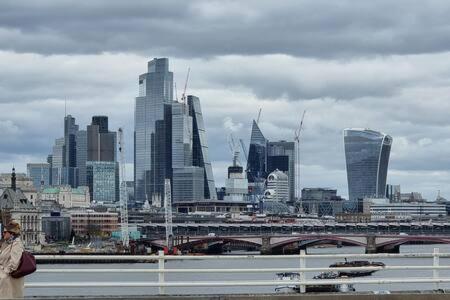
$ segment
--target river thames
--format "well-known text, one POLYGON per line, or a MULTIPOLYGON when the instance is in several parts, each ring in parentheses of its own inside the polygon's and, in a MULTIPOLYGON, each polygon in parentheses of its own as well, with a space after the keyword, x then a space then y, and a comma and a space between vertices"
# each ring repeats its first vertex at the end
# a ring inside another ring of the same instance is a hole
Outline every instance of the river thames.
MULTIPOLYGON (((152 273, 35 273, 26 278, 26 283, 45 282, 143 282, 147 281, 156 282, 159 275, 152 273)), ((299 264, 298 259, 281 259, 274 256, 274 258, 264 259, 224 260, 187 260, 183 261, 173 260, 165 262, 166 268, 178 269, 205 268, 296 268, 299 264)), ((62 295, 66 296, 87 295, 149 295, 158 293, 158 288, 118 288, 26 288, 25 296, 51 296, 62 295)), ((166 281, 209 281, 270 280, 275 279, 275 274, 265 273, 246 273, 234 274, 208 273, 204 274, 184 273, 170 273, 165 275, 166 281)), ((261 287, 188 287, 166 288, 166 294, 230 294, 253 293, 274 293, 274 287, 267 286, 261 287)), ((128 268, 143 269, 148 268, 155 269, 159 266, 155 263, 128 263, 124 264, 50 264, 38 265, 38 269, 51 268, 59 269, 70 268, 89 268, 93 269, 100 268, 128 268)), ((434 288, 433 284, 412 284, 389 284, 377 285, 355 284, 356 291, 388 291, 411 290, 430 290, 434 288)), ((409 277, 432 277, 432 270, 381 270, 373 274, 370 278, 402 278, 407 271, 409 277)), ((435 247, 442 253, 450 253, 450 245, 403 245, 400 253, 431 253, 435 247)), ((432 265, 432 258, 384 258, 374 260, 383 262, 387 265, 432 265)), ((364 253, 364 247, 348 247, 332 248, 308 248, 308 254, 347 254, 364 253)), ((306 259, 307 267, 325 267, 339 260, 329 259, 306 259)), ((440 265, 450 265, 450 258, 440 258, 440 265)), ((440 275, 450 277, 450 270, 439 270, 440 275)), ((440 284, 439 288, 450 289, 450 284, 440 284)), ((318 273, 306 273, 306 278, 311 278, 318 273)), ((231 254, 256 254, 251 252, 235 252, 231 254)))

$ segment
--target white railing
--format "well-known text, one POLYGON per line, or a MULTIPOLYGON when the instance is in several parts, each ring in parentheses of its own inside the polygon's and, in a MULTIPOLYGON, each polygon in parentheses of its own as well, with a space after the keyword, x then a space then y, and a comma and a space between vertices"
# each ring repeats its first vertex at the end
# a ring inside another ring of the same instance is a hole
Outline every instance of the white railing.
POLYGON ((439 258, 450 258, 450 253, 440 253, 436 247, 433 253, 387 254, 319 254, 307 255, 303 249, 299 255, 284 255, 280 256, 262 255, 230 255, 222 256, 218 255, 206 256, 181 256, 165 255, 161 250, 157 256, 85 255, 37 255, 36 258, 40 260, 56 261, 61 260, 75 260, 98 261, 104 259, 109 261, 120 260, 158 262, 158 268, 139 269, 103 268, 99 269, 73 268, 55 269, 38 267, 37 273, 158 273, 158 280, 153 282, 33 282, 24 284, 26 288, 47 288, 102 287, 159 287, 159 294, 166 294, 165 287, 224 287, 296 285, 300 287, 300 292, 304 293, 307 285, 369 284, 416 283, 434 283, 434 288, 439 289, 439 283, 450 283, 450 277, 441 277, 438 270, 450 270, 450 265, 439 265, 439 258), (267 258, 286 259, 298 259, 298 267, 290 268, 261 268, 245 269, 219 268, 201 269, 197 268, 191 269, 172 269, 166 268, 166 261, 171 260, 226 260, 247 259, 258 260, 267 258), (167 281, 165 277, 167 273, 268 273, 275 274, 281 272, 296 272, 300 275, 298 280, 262 280, 216 281, 167 281), (432 258, 433 263, 429 265, 388 265, 381 267, 345 267, 340 268, 320 267, 307 267, 307 261, 313 259, 342 259, 344 258, 364 258, 368 259, 381 258, 432 258), (432 277, 408 277, 407 273, 403 278, 354 278, 322 279, 318 280, 306 279, 305 273, 310 272, 339 271, 368 271, 370 270, 432 270, 432 277))

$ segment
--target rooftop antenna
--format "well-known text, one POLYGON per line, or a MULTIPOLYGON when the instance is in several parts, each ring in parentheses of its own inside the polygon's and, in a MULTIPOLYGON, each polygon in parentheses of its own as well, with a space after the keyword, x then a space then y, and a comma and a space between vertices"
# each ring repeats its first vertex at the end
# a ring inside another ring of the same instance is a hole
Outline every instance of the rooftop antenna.
POLYGON ((187 74, 184 88, 181 99, 182 103, 186 103, 186 92, 189 78, 190 72, 190 67, 188 67, 188 71, 187 74))
POLYGON ((259 126, 260 115, 261 117, 262 108, 260 108, 259 111, 256 122, 259 126))

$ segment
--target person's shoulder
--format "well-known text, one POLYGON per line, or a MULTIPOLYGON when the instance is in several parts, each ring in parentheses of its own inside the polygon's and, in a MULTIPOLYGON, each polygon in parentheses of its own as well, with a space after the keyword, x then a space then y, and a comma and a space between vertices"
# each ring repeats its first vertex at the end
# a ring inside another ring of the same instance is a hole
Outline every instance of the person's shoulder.
POLYGON ((22 240, 18 237, 16 238, 15 238, 13 242, 13 246, 18 246, 22 248, 24 247, 23 244, 22 240))

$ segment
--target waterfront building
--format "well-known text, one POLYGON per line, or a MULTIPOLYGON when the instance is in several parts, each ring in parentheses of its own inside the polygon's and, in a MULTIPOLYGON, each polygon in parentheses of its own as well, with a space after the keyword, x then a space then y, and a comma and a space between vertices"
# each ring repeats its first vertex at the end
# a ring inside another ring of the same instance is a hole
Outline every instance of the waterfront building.
MULTIPOLYGON (((28 200, 28 201, 34 205, 36 205, 38 200, 37 193, 33 180, 24 173, 14 173, 15 181, 15 185, 28 200)), ((11 173, 2 173, 0 176, 0 193, 5 189, 12 186, 12 177, 11 173)))
POLYGON ((113 203, 119 201, 119 167, 117 162, 111 161, 88 161, 86 164, 87 180, 92 201, 106 203, 113 203))
POLYGON ((64 143, 63 178, 63 184, 68 184, 73 187, 78 187, 78 171, 76 158, 76 135, 78 131, 79 127, 75 122, 75 118, 68 114, 64 119, 64 143))
POLYGON ((25 246, 33 246, 40 243, 42 231, 41 212, 25 195, 19 187, 17 186, 15 169, 13 168, 12 172, 10 175, 10 187, 3 188, 0 194, 0 206, 1 224, 8 224, 13 219, 20 223, 21 227, 21 239, 25 246))
POLYGON ((325 216, 334 216, 339 213, 343 212, 344 199, 337 195, 337 189, 321 188, 302 188, 301 205, 304 213, 316 215, 320 217, 325 216))
POLYGON ((400 202, 424 202, 425 200, 420 192, 411 192, 407 193, 400 193, 400 202))
POLYGON ((387 176, 390 151, 392 143, 392 138, 388 135, 376 131, 365 129, 344 129, 344 141, 346 162, 349 196, 349 200, 356 206, 357 199, 362 199, 366 197, 384 197, 386 189, 386 180, 387 176))
POLYGON ((87 186, 86 173, 87 151, 88 144, 87 135, 87 131, 85 130, 79 130, 76 134, 76 159, 78 171, 78 182, 79 186, 87 186))
POLYGON ((33 181, 33 185, 36 190, 40 190, 41 188, 46 187, 50 185, 50 165, 47 163, 28 163, 27 166, 27 176, 33 181))
POLYGON ((284 202, 288 201, 289 197, 289 186, 288 175, 287 175, 283 172, 277 169, 276 170, 270 173, 267 178, 267 190, 272 191, 274 192, 270 194, 273 200, 276 201, 284 202))
POLYGON ((295 189, 299 187, 295 187, 295 167, 297 160, 295 149, 295 143, 293 142, 282 141, 274 142, 269 141, 267 144, 267 173, 272 172, 277 169, 284 172, 288 175, 289 185, 289 196, 288 201, 293 201, 295 198, 295 189))
POLYGON ((156 58, 148 62, 148 72, 139 76, 139 95, 135 101, 134 164, 135 201, 138 205, 142 205, 148 197, 149 201, 153 194, 163 195, 164 191, 164 182, 165 178, 171 178, 171 135, 170 128, 172 123, 167 120, 171 118, 171 105, 173 98, 173 73, 169 71, 169 62, 167 58, 156 58))
POLYGON ((113 232, 119 229, 118 217, 118 213, 114 212, 98 212, 91 210, 87 210, 83 211, 70 211, 71 227, 77 236, 93 236, 110 237, 113 232))
POLYGON ((447 215, 446 207, 444 204, 430 203, 386 203, 382 204, 371 204, 370 207, 371 221, 398 221, 419 220, 417 221, 428 220, 445 219, 447 215))
POLYGON ((42 216, 42 230, 46 240, 50 242, 69 241, 71 237, 71 221, 69 216, 63 216, 58 212, 52 212, 51 214, 46 216, 42 216))
POLYGON ((90 197, 89 188, 85 186, 80 186, 76 188, 73 188, 69 185, 64 185, 62 186, 56 186, 45 188, 39 192, 39 198, 42 206, 52 206, 51 202, 58 204, 64 208, 89 207, 91 202, 90 197))

